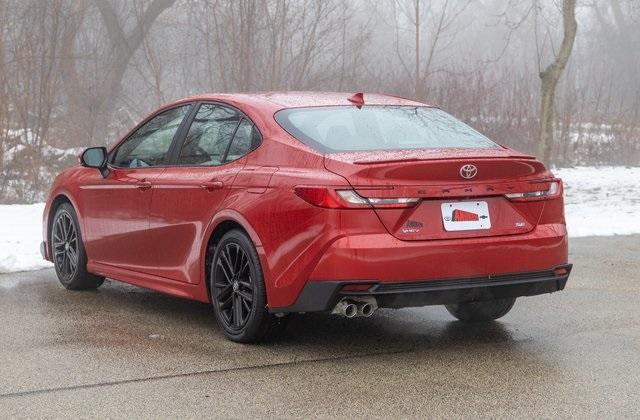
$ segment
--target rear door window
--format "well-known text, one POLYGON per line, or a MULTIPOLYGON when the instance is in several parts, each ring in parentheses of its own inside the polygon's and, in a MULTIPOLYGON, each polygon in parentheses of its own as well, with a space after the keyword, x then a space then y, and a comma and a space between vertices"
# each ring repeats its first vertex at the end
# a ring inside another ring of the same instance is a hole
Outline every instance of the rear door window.
POLYGON ((230 147, 225 161, 228 162, 236 160, 258 147, 261 141, 260 134, 253 124, 248 120, 245 117, 241 122, 236 132, 230 147))
POLYGON ((227 150, 242 118, 241 113, 232 108, 217 104, 201 104, 193 120, 179 152, 178 165, 201 166, 219 165, 224 162, 227 150))

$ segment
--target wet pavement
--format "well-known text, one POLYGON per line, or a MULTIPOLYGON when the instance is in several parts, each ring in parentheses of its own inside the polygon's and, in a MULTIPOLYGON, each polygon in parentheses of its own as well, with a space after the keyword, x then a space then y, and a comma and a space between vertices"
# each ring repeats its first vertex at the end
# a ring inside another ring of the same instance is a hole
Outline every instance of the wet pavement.
POLYGON ((68 292, 59 285, 52 270, 0 276, 0 417, 334 417, 339 416, 362 417, 640 417, 640 236, 573 239, 571 243, 571 260, 575 265, 566 290, 555 294, 519 299, 512 311, 498 322, 468 326, 455 321, 442 307, 379 311, 373 318, 348 320, 326 315, 302 315, 294 318, 280 341, 258 345, 241 345, 227 341, 215 323, 208 305, 176 299, 113 281, 94 292, 68 292))

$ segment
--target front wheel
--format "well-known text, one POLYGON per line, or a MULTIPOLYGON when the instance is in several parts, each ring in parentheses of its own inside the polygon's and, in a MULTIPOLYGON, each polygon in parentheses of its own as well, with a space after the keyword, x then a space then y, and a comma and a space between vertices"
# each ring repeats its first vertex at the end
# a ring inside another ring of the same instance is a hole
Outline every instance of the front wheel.
POLYGON ((209 278, 212 304, 217 321, 227 337, 233 341, 246 343, 256 342, 270 338, 283 328, 286 319, 277 317, 269 313, 267 309, 266 289, 258 255, 251 241, 244 232, 237 230, 231 230, 222 237, 216 248, 211 260, 209 278))
POLYGON ((469 302, 446 305, 445 306, 449 313, 461 321, 468 322, 478 322, 494 320, 500 318, 508 313, 514 305, 516 298, 505 298, 493 300, 474 302, 469 302))
POLYGON ((104 277, 97 276, 86 271, 87 258, 76 214, 74 209, 69 203, 63 203, 57 209, 54 215, 53 221, 50 233, 51 239, 51 252, 53 259, 55 270, 60 283, 67 289, 72 290, 84 290, 95 289, 104 283, 104 277))

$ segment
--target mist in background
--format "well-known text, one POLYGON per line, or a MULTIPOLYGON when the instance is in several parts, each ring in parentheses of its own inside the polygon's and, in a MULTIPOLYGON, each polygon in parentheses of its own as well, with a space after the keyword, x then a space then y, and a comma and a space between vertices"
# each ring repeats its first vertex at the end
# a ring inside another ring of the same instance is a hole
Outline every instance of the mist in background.
MULTIPOLYGON (((75 162, 83 147, 111 144, 160 105, 180 97, 207 92, 234 92, 288 90, 365 91, 377 92, 413 98, 440 106, 500 143, 534 154, 539 150, 540 74, 558 53, 563 36, 562 1, 546 0, 209 0, 0 0, 0 203, 23 203, 41 201, 56 173, 75 162)), ((640 2, 631 0, 579 0, 576 9, 578 30, 571 56, 556 91, 550 163, 558 167, 581 165, 640 165, 640 2)))

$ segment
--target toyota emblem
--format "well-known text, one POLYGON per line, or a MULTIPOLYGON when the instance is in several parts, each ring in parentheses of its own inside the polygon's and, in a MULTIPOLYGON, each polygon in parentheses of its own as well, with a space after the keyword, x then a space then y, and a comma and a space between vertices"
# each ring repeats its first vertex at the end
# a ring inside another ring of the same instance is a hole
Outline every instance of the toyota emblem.
POLYGON ((464 164, 460 169, 460 174, 463 178, 467 179, 471 179, 475 177, 477 173, 477 168, 475 165, 471 164, 464 164))

